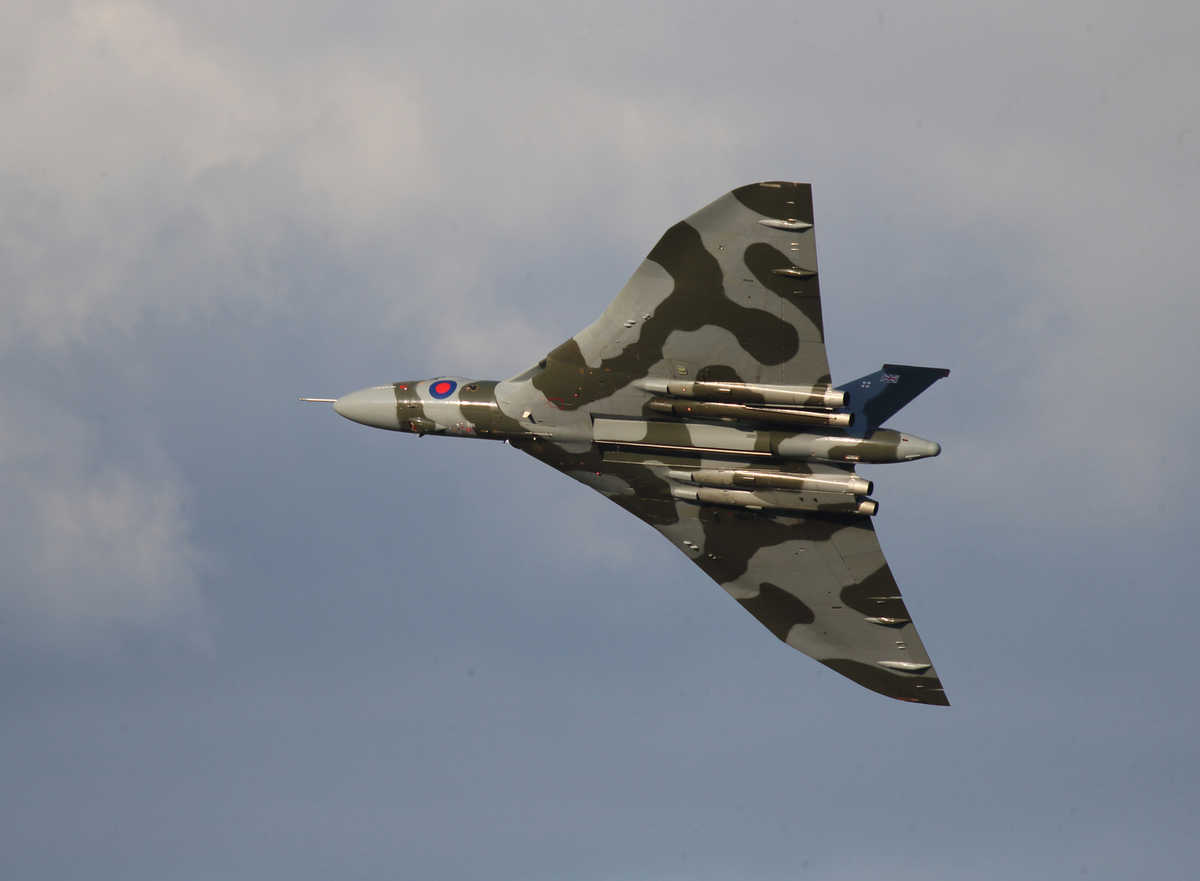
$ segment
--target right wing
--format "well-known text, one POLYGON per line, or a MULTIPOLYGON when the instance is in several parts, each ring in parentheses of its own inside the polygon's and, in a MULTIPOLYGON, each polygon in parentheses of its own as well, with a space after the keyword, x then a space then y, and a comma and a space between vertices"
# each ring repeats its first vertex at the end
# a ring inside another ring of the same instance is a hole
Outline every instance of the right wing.
POLYGON ((668 230, 599 320, 547 355, 543 370, 533 377, 533 385, 561 409, 572 410, 600 400, 634 380, 649 377, 808 386, 829 383, 818 282, 810 184, 771 182, 737 188, 668 230))

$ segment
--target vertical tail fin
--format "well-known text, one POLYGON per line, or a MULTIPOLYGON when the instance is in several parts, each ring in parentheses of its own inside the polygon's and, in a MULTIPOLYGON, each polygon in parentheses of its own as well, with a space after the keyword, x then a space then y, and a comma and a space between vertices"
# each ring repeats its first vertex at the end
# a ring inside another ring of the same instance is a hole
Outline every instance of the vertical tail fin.
POLYGON ((932 385, 936 381, 949 375, 948 369, 886 364, 879 371, 838 387, 848 395, 847 408, 855 414, 853 434, 868 433, 878 427, 932 385))

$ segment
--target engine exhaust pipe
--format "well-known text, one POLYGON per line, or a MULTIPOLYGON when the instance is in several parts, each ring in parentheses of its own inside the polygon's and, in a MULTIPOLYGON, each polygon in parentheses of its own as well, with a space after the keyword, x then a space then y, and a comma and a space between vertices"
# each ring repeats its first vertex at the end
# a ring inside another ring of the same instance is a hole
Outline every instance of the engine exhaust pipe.
POLYGON ((878 510, 878 504, 874 500, 857 498, 845 493, 822 493, 801 495, 785 491, 765 490, 754 492, 713 488, 701 486, 695 489, 684 487, 672 487, 672 497, 708 505, 725 506, 751 510, 795 511, 834 514, 849 514, 874 517, 878 510))
POLYGON ((852 474, 843 475, 827 474, 795 474, 780 472, 743 469, 733 470, 709 469, 697 469, 690 471, 670 471, 667 476, 674 480, 712 487, 733 487, 749 489, 770 488, 784 489, 798 492, 839 493, 861 496, 871 495, 873 491, 873 482, 852 474))
POLYGON ((788 386, 734 382, 680 381, 657 377, 651 377, 636 382, 637 386, 651 393, 676 397, 735 403, 766 404, 834 409, 847 406, 847 394, 828 385, 806 386, 788 386))
POLYGON ((692 401, 655 397, 647 405, 651 410, 684 418, 699 418, 733 420, 778 425, 795 425, 829 427, 851 427, 854 421, 854 413, 772 408, 763 406, 705 401, 692 401))

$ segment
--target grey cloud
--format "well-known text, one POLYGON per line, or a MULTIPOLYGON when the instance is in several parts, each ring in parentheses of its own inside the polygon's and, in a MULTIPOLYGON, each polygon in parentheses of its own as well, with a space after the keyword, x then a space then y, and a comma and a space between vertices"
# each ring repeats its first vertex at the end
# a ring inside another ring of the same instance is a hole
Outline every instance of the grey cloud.
POLYGON ((886 4, 861 10, 812 4, 610 4, 602 10, 558 5, 84 2, 9 6, 0 13, 0 370, 0 505, 5 563, 0 731, 7 749, 0 862, 11 876, 100 877, 718 877, 1013 877, 1180 877, 1192 860, 1195 718, 1187 625, 1196 618, 1192 448, 1197 142, 1197 19, 1191 6, 886 4), (498 377, 522 369, 597 317, 664 229, 736 184, 771 178, 813 181, 831 366, 840 382, 889 360, 952 367, 951 378, 906 410, 902 427, 943 442, 940 459, 878 472, 881 541, 957 705, 940 720, 879 707, 761 638, 760 627, 639 523, 504 447, 373 434, 293 399, 443 372, 498 377))

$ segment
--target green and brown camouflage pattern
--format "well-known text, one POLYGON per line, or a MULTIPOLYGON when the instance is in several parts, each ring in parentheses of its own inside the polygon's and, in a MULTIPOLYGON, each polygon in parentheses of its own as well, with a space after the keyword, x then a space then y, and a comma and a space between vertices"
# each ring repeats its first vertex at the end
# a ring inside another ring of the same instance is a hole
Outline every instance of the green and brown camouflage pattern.
POLYGON ((896 462, 937 455, 938 445, 877 424, 947 371, 886 365, 883 372, 850 384, 845 408, 819 407, 831 384, 824 342, 810 185, 769 182, 737 188, 668 230, 600 318, 527 371, 503 382, 446 377, 366 388, 336 401, 337 412, 363 424, 405 432, 502 440, 587 485, 657 529, 782 641, 871 690, 902 700, 947 705, 947 699, 882 553, 870 515, 869 484, 854 475, 854 464, 896 462), (857 429, 815 423, 853 415, 856 395, 874 400, 857 429), (909 371, 921 385, 904 387, 909 371))

